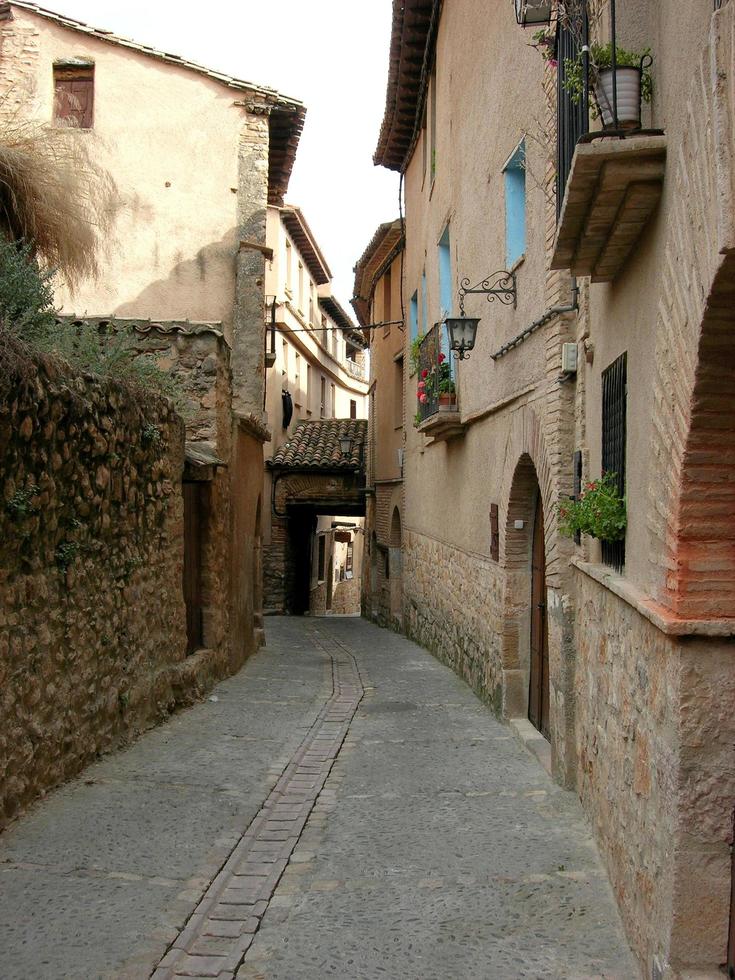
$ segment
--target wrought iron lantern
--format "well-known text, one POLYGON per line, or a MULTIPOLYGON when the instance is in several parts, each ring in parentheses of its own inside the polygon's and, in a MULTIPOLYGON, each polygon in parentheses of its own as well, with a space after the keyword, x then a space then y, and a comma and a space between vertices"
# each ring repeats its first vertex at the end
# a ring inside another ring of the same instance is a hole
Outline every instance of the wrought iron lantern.
POLYGON ((352 452, 353 443, 353 439, 350 435, 339 436, 338 440, 341 453, 343 458, 349 458, 352 452))
POLYGON ((549 24, 551 15, 551 0, 514 0, 516 19, 518 24, 524 27, 549 24))
POLYGON ((466 316, 462 313, 458 318, 446 318, 445 322, 448 332, 450 349, 459 360, 463 360, 469 357, 469 353, 474 349, 477 329, 480 319, 466 316))
POLYGON ((477 330, 480 318, 468 317, 465 313, 465 296, 472 294, 481 294, 486 296, 488 302, 494 302, 497 298, 502 305, 516 305, 517 290, 515 272, 500 269, 473 286, 467 277, 462 280, 459 291, 460 316, 455 318, 449 316, 444 321, 448 332, 450 349, 459 360, 465 360, 474 348, 477 330))

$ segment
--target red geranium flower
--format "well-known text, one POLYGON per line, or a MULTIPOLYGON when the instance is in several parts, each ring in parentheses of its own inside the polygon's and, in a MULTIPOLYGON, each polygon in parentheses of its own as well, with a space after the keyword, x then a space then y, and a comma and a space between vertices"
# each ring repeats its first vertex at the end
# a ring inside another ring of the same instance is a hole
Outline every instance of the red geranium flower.
POLYGON ((422 380, 427 378, 429 373, 428 369, 423 369, 421 375, 422 380))

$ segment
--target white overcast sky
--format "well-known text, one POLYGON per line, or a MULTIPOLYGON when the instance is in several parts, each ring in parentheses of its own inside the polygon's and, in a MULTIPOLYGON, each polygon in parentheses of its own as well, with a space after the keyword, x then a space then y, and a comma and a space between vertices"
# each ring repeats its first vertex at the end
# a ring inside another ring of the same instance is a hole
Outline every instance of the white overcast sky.
POLYGON ((274 88, 305 103, 308 112, 286 201, 301 206, 334 274, 334 292, 346 308, 352 295, 352 268, 380 222, 391 220, 398 214, 398 175, 371 164, 384 108, 392 0, 186 0, 39 0, 39 5, 195 61, 228 74, 274 88))

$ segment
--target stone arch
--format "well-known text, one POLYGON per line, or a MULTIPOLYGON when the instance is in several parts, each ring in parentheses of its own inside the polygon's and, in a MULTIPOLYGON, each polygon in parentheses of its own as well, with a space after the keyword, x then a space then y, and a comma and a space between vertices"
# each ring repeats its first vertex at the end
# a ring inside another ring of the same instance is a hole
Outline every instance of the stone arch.
POLYGON ((528 709, 529 646, 530 626, 531 558, 534 514, 540 489, 536 468, 529 454, 523 452, 515 468, 507 504, 505 524, 505 546, 502 558, 505 571, 505 599, 503 605, 503 616, 501 652, 503 676, 503 712, 505 717, 526 717, 528 709))
POLYGON ((713 15, 710 39, 696 67, 680 147, 670 165, 674 193, 667 220, 666 241, 661 279, 663 286, 657 318, 654 432, 652 443, 653 470, 649 488, 648 525, 651 536, 651 591, 674 615, 685 619, 732 617, 735 603, 735 440, 731 392, 735 383, 735 292, 732 285, 735 274, 735 131, 730 123, 735 113, 735 90, 732 85, 733 38, 735 34, 735 7, 730 3, 713 15))
POLYGON ((530 647, 530 593, 532 538, 536 502, 540 495, 543 510, 546 568, 548 644, 549 648, 551 758, 555 774, 565 785, 572 785, 576 777, 576 751, 574 737, 574 680, 576 657, 573 630, 573 610, 568 598, 573 588, 570 561, 573 543, 559 534, 556 504, 562 495, 572 494, 571 452, 568 466, 564 467, 562 452, 550 454, 541 422, 531 406, 525 404, 514 413, 506 444, 503 462, 504 478, 500 508, 500 563, 504 573, 504 586, 501 640, 502 713, 505 718, 517 717, 526 718, 528 710, 528 662, 530 647), (523 521, 523 528, 515 528, 515 521, 523 521))

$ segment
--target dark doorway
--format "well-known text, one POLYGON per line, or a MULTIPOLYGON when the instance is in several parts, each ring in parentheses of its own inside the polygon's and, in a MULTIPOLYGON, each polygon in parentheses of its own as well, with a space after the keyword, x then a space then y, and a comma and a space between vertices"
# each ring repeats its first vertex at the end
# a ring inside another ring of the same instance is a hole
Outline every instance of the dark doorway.
POLYGON ((531 620, 530 653, 529 718, 533 725, 548 739, 550 738, 549 723, 549 676, 547 612, 546 608, 545 551, 543 509, 539 493, 535 510, 531 570, 531 620))
POLYGON ((310 605, 311 551, 312 535, 316 528, 317 518, 312 510, 295 510, 291 513, 289 522, 290 538, 290 550, 293 573, 293 587, 291 593, 291 612, 296 615, 303 615, 309 611, 310 605))
MULTIPOLYGON (((731 851, 731 899, 730 910, 729 933, 727 968, 729 978, 735 978, 735 839, 731 851)), ((735 832, 735 813, 733 819, 734 834, 735 832)))
POLYGON ((184 515, 184 541, 183 588, 186 611, 187 643, 187 655, 203 647, 202 582, 203 494, 203 484, 195 482, 184 482, 183 487, 184 515))

